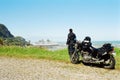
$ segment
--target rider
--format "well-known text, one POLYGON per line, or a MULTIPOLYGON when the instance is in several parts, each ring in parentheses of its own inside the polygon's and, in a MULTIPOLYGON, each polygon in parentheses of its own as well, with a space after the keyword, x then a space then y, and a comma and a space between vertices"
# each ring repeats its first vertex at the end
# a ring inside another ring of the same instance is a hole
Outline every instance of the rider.
POLYGON ((74 51, 74 45, 76 42, 76 37, 75 32, 74 34, 72 29, 69 29, 69 34, 68 35, 66 44, 68 45, 68 50, 70 57, 74 51))

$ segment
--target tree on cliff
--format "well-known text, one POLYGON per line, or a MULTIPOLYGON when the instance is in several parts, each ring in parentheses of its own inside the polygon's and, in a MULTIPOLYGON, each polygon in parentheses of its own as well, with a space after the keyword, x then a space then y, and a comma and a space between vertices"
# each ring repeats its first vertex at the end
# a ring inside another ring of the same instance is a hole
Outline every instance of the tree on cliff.
POLYGON ((10 45, 23 46, 28 44, 28 43, 23 37, 19 36, 14 37, 11 33, 7 28, 5 25, 1 24, 0 25, 0 44, 3 45, 10 45))

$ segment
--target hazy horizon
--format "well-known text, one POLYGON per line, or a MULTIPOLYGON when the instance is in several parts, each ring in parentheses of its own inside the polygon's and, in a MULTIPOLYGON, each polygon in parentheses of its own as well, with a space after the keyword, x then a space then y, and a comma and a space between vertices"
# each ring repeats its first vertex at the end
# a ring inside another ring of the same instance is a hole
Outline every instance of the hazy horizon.
POLYGON ((85 36, 90 36, 92 39, 92 41, 120 41, 120 35, 119 37, 120 31, 120 1, 118 0, 0 0, 1 5, 0 6, 0 23, 5 25, 10 31, 13 35, 17 36, 21 36, 25 38, 27 40, 34 42, 38 41, 42 39, 46 40, 49 39, 52 41, 56 41, 57 42, 62 41, 66 41, 69 28, 72 28, 77 37, 77 40, 83 40, 85 36))

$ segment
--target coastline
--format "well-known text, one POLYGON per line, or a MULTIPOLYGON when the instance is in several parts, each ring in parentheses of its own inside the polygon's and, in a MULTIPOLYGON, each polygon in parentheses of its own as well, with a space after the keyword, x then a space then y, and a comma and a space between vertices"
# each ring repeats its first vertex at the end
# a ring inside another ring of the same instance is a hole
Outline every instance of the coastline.
MULTIPOLYGON (((51 51, 63 49, 67 48, 66 42, 56 42, 52 43, 45 43, 33 45, 39 47, 44 47, 48 49, 49 50, 53 50, 51 51)), ((106 44, 104 43, 109 43, 113 46, 119 48, 120 48, 120 41, 92 41, 92 46, 96 48, 98 48, 102 47, 102 45, 106 44)))

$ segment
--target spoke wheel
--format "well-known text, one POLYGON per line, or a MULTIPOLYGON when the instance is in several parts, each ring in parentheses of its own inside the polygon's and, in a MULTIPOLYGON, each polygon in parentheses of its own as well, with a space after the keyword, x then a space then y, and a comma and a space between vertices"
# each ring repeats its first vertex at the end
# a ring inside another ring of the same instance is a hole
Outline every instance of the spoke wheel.
POLYGON ((104 63, 104 68, 113 69, 115 68, 115 62, 116 64, 115 59, 112 55, 110 55, 110 59, 106 60, 104 63))

